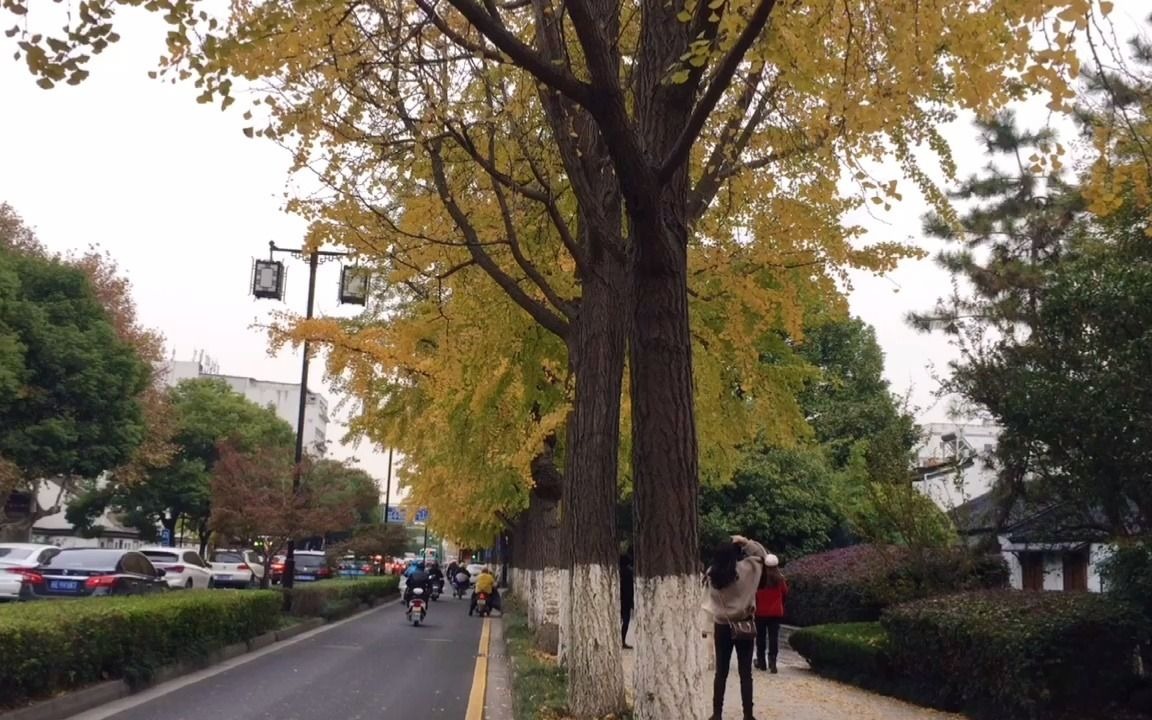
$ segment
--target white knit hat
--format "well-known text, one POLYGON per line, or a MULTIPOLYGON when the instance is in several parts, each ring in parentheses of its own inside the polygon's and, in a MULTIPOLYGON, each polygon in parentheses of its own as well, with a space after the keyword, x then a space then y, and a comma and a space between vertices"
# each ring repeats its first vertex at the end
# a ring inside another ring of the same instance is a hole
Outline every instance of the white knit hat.
POLYGON ((779 559, 776 555, 772 554, 768 554, 765 558, 764 562, 765 566, 770 567, 779 567, 779 559))

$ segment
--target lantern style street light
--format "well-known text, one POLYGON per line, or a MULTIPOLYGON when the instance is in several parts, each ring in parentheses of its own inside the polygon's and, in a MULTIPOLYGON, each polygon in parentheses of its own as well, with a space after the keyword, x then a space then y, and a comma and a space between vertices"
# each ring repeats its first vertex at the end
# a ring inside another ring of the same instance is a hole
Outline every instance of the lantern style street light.
MULTIPOLYGON (((307 301, 305 320, 313 319, 317 268, 322 259, 349 258, 352 254, 347 252, 282 248, 270 240, 268 260, 256 259, 253 264, 251 291, 256 298, 283 301, 286 284, 286 268, 283 262, 274 259, 276 253, 286 253, 298 258, 307 257, 309 269, 307 301)), ((295 447, 295 463, 292 481, 293 498, 300 490, 304 442, 304 429, 307 399, 310 352, 309 343, 306 339, 302 347, 303 352, 295 447)), ((366 305, 369 286, 369 277, 367 269, 354 265, 346 265, 342 267, 338 298, 342 304, 366 305)), ((295 556, 295 538, 290 538, 287 543, 282 583, 284 589, 291 589, 294 584, 295 556)))

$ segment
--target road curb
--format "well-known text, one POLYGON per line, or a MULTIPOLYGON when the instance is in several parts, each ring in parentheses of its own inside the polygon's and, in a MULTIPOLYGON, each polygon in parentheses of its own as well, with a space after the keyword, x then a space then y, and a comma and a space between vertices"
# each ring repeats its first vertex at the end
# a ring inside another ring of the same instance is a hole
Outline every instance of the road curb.
POLYGON ((116 701, 131 694, 132 690, 124 680, 117 680, 102 683, 69 693, 0 715, 0 720, 60 720, 100 705, 116 701))
POLYGON ((493 620, 488 655, 488 681, 484 707, 483 720, 514 720, 513 702, 512 673, 507 652, 503 628, 503 617, 493 620))
MULTIPOLYGON (((65 693, 49 699, 39 701, 25 707, 0 713, 0 720, 63 720, 99 707, 154 688, 160 685, 294 638, 327 625, 333 625, 344 622, 374 609, 359 610, 347 617, 327 622, 322 618, 309 618, 287 628, 266 633, 247 641, 223 647, 200 659, 192 659, 157 668, 150 682, 132 688, 125 680, 112 680, 65 693)), ((394 595, 382 600, 378 607, 395 601, 394 595)))
POLYGON ((270 645, 277 641, 277 633, 272 631, 248 640, 247 645, 248 651, 252 652, 261 649, 270 645))

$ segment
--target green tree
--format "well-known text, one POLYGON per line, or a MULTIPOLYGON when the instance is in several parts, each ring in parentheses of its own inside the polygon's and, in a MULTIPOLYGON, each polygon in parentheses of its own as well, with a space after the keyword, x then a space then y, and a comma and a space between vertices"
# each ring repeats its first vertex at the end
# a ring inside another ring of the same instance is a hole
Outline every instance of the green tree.
POLYGON ((353 461, 343 461, 327 458, 316 460, 309 468, 306 480, 313 487, 314 491, 326 495, 340 495, 347 498, 357 513, 357 525, 372 525, 381 521, 379 513, 380 491, 378 483, 369 473, 355 465, 353 461))
POLYGON ((719 488, 704 487, 701 497, 701 547, 706 553, 723 539, 735 533, 743 534, 764 543, 771 551, 787 559, 827 549, 843 519, 835 491, 836 478, 820 448, 811 445, 793 448, 766 448, 749 454, 729 484, 719 488))
POLYGON ((1065 258, 1049 271, 1032 331, 1025 340, 1003 339, 956 370, 953 381, 974 402, 986 408, 1004 429, 1004 435, 1013 446, 1030 449, 1031 491, 1054 494, 1055 498, 1102 510, 1113 531, 1124 534, 1146 530, 1152 520, 1152 488, 1146 472, 1152 456, 1152 422, 1147 410, 1152 402, 1152 342, 1152 255, 1145 232, 1147 225, 1139 212, 1114 213, 1105 220, 1086 223, 1069 243, 1065 258))
MULTIPOLYGON (((140 398, 148 384, 149 371, 130 344, 122 340, 84 271, 59 260, 21 251, 6 242, 0 242, 0 464, 7 468, 8 481, 0 486, 0 499, 6 501, 14 489, 34 493, 42 479, 62 478, 62 493, 76 478, 93 478, 128 461, 146 437, 140 398)), ((31 515, 0 521, 0 536, 24 539, 32 523, 51 508, 33 508, 31 515)))
POLYGON ((175 534, 181 519, 198 533, 202 553, 210 535, 209 522, 212 502, 211 475, 220 455, 219 443, 229 440, 241 453, 263 448, 282 448, 290 452, 295 436, 290 425, 276 416, 274 411, 250 401, 232 390, 224 381, 215 379, 190 379, 169 390, 168 398, 174 417, 173 454, 165 465, 151 469, 143 480, 134 482, 112 482, 98 487, 94 485, 70 505, 69 520, 81 527, 93 532, 92 522, 109 507, 146 538, 155 539, 159 525, 175 534))

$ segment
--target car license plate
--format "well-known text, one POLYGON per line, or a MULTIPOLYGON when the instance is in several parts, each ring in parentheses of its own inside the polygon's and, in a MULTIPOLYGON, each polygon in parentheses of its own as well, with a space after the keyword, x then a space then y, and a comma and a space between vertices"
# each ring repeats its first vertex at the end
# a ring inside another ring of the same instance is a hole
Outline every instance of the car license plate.
POLYGON ((55 580, 51 580, 49 583, 49 589, 54 591, 65 592, 76 592, 78 589, 79 583, 75 581, 55 580))
POLYGON ((315 575, 307 574, 299 575, 297 577, 298 580, 309 581, 317 579, 315 575))

